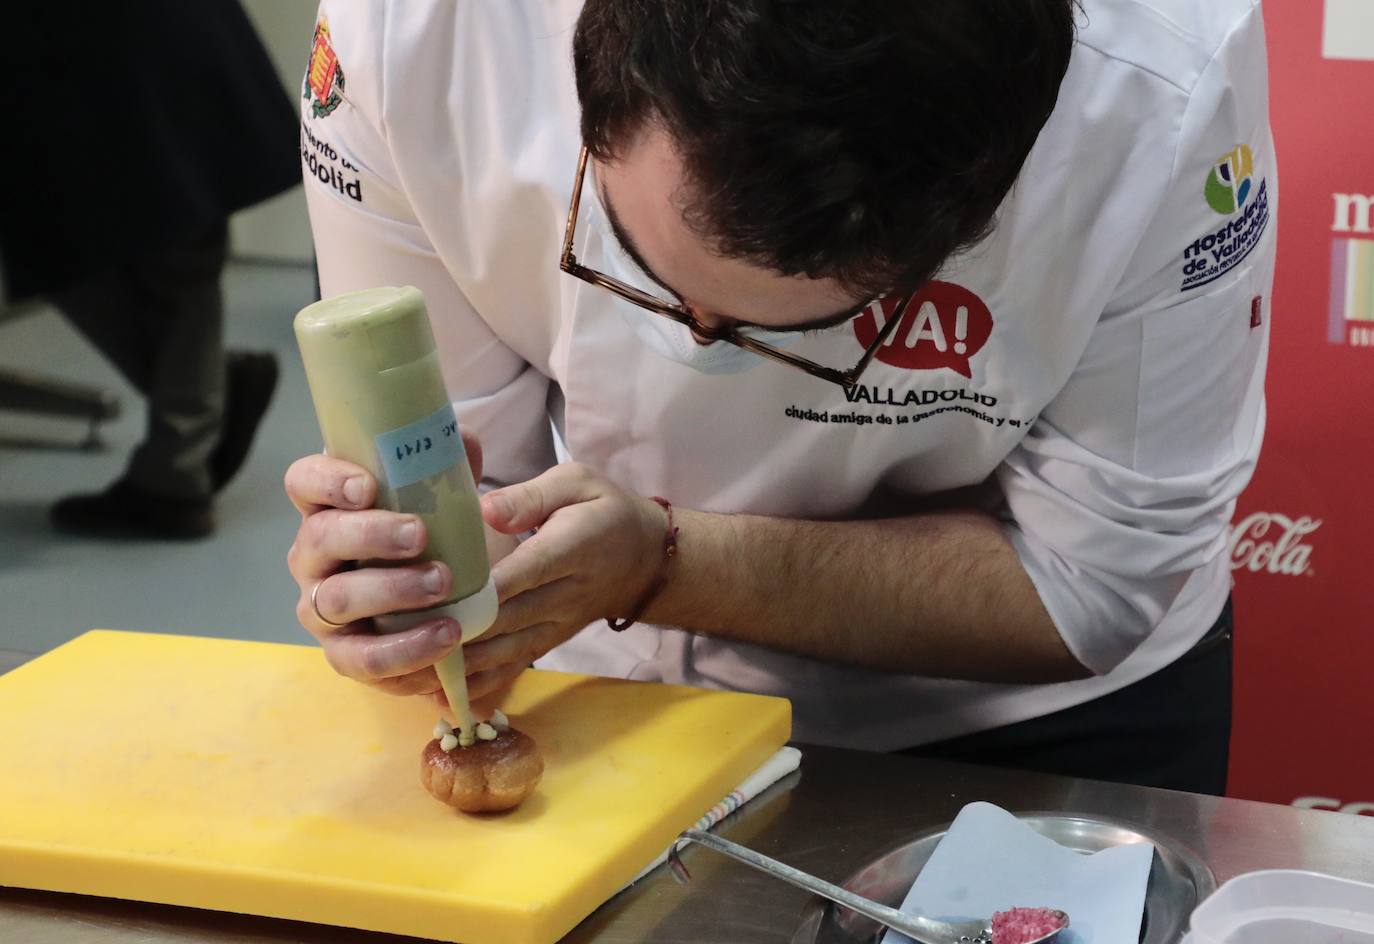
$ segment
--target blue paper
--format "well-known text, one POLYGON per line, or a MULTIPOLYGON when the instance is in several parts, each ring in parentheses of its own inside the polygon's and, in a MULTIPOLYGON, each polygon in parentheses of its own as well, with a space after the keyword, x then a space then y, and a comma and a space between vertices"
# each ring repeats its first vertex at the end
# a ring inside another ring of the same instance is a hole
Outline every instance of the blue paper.
MULTIPOLYGON (((979 802, 963 807, 925 866, 902 905, 902 910, 945 920, 987 919, 994 913, 1016 907, 1043 907, 1060 909, 1070 916, 1070 928, 1057 939, 1064 944, 1136 944, 1138 940, 1154 848, 1148 843, 1120 846, 1085 856, 1046 838, 1008 812, 991 804, 979 802)), ((883 944, 912 944, 906 936, 889 930, 883 944)))
POLYGON ((466 459, 459 428, 451 404, 446 403, 431 415, 400 428, 376 435, 375 441, 387 485, 397 490, 443 472, 466 459))

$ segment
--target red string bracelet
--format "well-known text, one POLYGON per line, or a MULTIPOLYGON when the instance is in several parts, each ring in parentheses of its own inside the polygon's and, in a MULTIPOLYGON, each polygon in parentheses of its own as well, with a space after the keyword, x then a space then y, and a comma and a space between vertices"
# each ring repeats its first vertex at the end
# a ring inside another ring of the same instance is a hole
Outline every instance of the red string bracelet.
POLYGON ((634 607, 630 616, 623 618, 606 617, 606 622, 610 629, 620 632, 634 624, 653 599, 660 593, 667 582, 670 562, 677 552, 677 537, 679 529, 674 526, 672 506, 668 500, 655 495, 652 499, 665 510, 667 517, 667 527, 663 545, 664 551, 663 564, 655 581, 634 607))

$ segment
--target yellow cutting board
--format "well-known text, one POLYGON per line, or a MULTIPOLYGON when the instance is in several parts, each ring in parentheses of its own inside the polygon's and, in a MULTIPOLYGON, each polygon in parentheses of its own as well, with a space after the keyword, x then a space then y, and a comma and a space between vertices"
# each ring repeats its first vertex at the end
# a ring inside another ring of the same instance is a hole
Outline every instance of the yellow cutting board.
POLYGON ((770 757, 790 736, 790 704, 782 699, 534 671, 521 676, 505 706, 515 725, 535 738, 546 760, 546 773, 537 791, 515 812, 482 816, 461 814, 430 798, 419 781, 419 758, 438 714, 424 699, 392 697, 335 676, 314 647, 94 630, 0 678, 0 885, 74 892, 309 921, 475 944, 549 944, 563 935, 649 863, 670 841, 770 757))

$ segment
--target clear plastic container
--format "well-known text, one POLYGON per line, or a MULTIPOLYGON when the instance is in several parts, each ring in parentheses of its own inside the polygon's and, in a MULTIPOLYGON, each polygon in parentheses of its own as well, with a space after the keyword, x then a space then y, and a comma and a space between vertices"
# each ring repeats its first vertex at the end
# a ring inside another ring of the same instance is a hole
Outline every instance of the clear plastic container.
POLYGON ((1189 944, 1374 944, 1374 885, 1308 871, 1288 870, 1268 870, 1244 874, 1225 883, 1192 912, 1189 944))

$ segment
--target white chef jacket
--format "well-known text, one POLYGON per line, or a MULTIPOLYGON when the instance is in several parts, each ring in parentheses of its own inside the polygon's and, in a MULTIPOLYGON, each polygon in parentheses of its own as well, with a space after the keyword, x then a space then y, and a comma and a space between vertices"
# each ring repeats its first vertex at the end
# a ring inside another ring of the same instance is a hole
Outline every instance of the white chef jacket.
MULTIPOLYGON (((917 496, 993 481, 1004 499, 1006 532, 1067 646, 1095 677, 1045 686, 978 683, 860 670, 665 627, 639 625, 619 635, 596 623, 543 659, 546 667, 782 695, 793 700, 798 739, 887 751, 1041 716, 1117 690, 1162 668, 1193 646, 1218 615, 1230 588, 1226 527, 1260 449, 1277 197, 1260 4, 1254 0, 1088 0, 1059 100, 985 242, 948 263, 853 393, 767 361, 740 373, 709 376, 658 354, 675 326, 558 271, 558 255, 580 141, 569 44, 578 4, 556 0, 323 0, 326 50, 303 85, 302 155, 324 296, 381 284, 415 284, 426 296, 456 414, 485 444, 485 487, 520 482, 571 456, 629 489, 703 511, 826 520, 850 517, 878 490, 917 496)), ((575 247, 582 263, 643 283, 616 244, 590 184, 575 247)), ((825 364, 852 365, 884 316, 872 309, 852 325, 795 338, 791 349, 825 364)))

